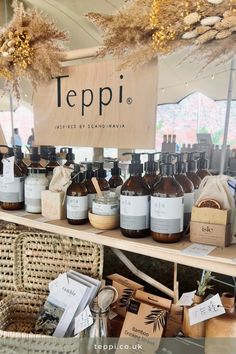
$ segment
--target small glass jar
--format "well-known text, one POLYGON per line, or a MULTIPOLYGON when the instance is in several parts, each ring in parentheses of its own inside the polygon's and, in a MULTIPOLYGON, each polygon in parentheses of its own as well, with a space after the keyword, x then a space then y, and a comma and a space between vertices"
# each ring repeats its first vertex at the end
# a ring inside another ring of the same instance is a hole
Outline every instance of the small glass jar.
POLYGON ((98 215, 108 216, 115 215, 119 215, 119 214, 120 209, 119 200, 115 195, 116 194, 112 195, 108 194, 110 195, 100 196, 96 195, 92 205, 92 213, 98 215))
POLYGON ((27 212, 32 213, 41 213, 41 193, 43 190, 47 190, 49 185, 49 181, 47 177, 46 176, 46 169, 44 168, 39 167, 37 168, 28 168, 28 176, 25 181, 25 207, 27 212))

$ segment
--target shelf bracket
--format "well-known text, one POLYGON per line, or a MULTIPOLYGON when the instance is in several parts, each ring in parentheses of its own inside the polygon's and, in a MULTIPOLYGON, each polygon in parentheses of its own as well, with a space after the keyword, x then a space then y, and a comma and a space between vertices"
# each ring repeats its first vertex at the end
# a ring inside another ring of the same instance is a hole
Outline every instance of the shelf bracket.
POLYGON ((175 301, 176 301, 176 289, 178 289, 177 274, 177 265, 176 268, 176 274, 174 277, 174 287, 175 285, 174 291, 162 284, 143 272, 138 269, 126 256, 121 250, 113 248, 111 248, 112 251, 122 262, 132 273, 157 289, 170 297, 175 301), (176 282, 175 280, 176 277, 176 282))

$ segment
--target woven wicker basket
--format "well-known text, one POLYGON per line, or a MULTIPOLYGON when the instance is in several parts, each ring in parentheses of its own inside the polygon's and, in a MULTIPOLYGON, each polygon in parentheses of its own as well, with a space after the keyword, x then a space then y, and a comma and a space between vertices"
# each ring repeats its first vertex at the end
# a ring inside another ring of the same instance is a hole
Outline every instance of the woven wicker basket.
POLYGON ((63 354, 79 353, 79 347, 78 338, 58 339, 51 337, 31 334, 40 309, 44 302, 48 292, 48 283, 55 278, 61 273, 73 269, 89 275, 95 278, 101 279, 103 267, 103 247, 98 245, 72 238, 59 235, 41 232, 37 230, 22 233, 22 230, 11 228, 11 231, 3 228, 0 233, 0 282, 2 299, 0 303, 0 354, 2 346, 2 338, 4 338, 5 348, 3 353, 8 353, 8 345, 13 340, 23 339, 19 348, 19 340, 16 354, 21 353, 20 349, 27 348, 28 353, 57 353, 55 347, 58 347, 58 353, 63 354))

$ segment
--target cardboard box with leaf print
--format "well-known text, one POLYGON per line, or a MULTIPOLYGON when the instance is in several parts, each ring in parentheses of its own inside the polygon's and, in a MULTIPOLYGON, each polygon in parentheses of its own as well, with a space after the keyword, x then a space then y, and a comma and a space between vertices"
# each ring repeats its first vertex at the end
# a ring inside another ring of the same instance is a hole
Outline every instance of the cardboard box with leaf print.
POLYGON ((124 338, 129 338, 131 342, 130 348, 132 348, 130 353, 136 353, 135 348, 142 348, 143 352, 151 354, 151 353, 155 353, 159 346, 160 340, 163 334, 166 323, 167 315, 169 312, 173 301, 138 290, 130 301, 120 336, 121 340, 124 338))
POLYGON ((118 274, 113 274, 106 277, 106 285, 111 285, 115 287, 118 292, 118 298, 112 309, 115 312, 120 315, 120 316, 125 317, 128 306, 129 306, 130 300, 135 294, 136 290, 143 290, 144 286, 140 284, 126 278, 125 277, 118 274))

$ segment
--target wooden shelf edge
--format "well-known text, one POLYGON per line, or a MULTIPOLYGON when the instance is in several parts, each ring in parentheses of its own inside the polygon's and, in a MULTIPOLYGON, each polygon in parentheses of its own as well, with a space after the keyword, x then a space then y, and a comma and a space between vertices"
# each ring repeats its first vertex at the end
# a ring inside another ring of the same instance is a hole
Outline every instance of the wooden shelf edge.
MULTIPOLYGON (((183 254, 176 246, 170 247, 172 246, 166 247, 149 239, 131 239, 120 236, 120 233, 117 229, 117 233, 111 232, 111 235, 114 234, 116 235, 110 236, 108 231, 99 233, 94 233, 90 231, 91 227, 87 230, 82 228, 61 225, 57 225, 57 221, 47 222, 43 222, 37 221, 38 216, 25 217, 16 215, 12 212, 7 212, 0 210, 0 219, 9 222, 15 223, 44 231, 81 239, 81 240, 93 242, 102 245, 151 257, 196 268, 209 270, 214 272, 231 276, 235 276, 236 272, 236 260, 234 263, 231 257, 225 258, 222 256, 214 256, 210 255, 205 257, 195 257, 183 254)), ((189 245, 186 241, 186 247, 189 245)))

